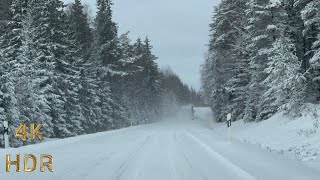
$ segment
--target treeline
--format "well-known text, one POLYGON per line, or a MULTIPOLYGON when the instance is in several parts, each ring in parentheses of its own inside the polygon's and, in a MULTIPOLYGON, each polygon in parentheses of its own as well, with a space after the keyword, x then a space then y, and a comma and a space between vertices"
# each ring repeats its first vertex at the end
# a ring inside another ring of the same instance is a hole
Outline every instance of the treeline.
MULTIPOLYGON (((112 0, 97 0, 97 13, 93 22, 90 21, 83 5, 77 0, 66 7, 61 0, 1 0, 0 9, 0 128, 5 120, 9 122, 9 134, 13 135, 18 126, 22 122, 43 121, 43 133, 46 137, 61 138, 125 127, 138 124, 147 123, 159 119, 164 110, 164 105, 169 106, 171 102, 163 103, 166 90, 165 79, 156 62, 157 57, 152 53, 152 47, 149 39, 138 39, 132 44, 127 33, 118 35, 118 28, 112 17, 112 0)), ((11 145, 15 147, 23 144, 11 137, 11 145)))
POLYGON ((279 110, 285 110, 298 116, 303 103, 320 103, 320 0, 314 0, 231 0, 223 0, 215 9, 211 29, 208 55, 202 69, 202 84, 207 102, 211 104, 216 112, 217 121, 224 121, 227 113, 232 112, 234 118, 248 121, 260 121, 268 118, 279 110))
MULTIPOLYGON (((174 104, 178 107, 185 105, 189 105, 191 104, 195 106, 204 106, 203 98, 202 98, 201 94, 191 87, 191 88, 186 84, 182 82, 182 81, 178 75, 173 72, 170 68, 171 67, 164 67, 161 72, 163 75, 162 87, 164 87, 164 103, 174 104)), ((175 111, 177 110, 175 109, 167 109, 166 112, 175 111)), ((169 106, 168 106, 168 108, 173 108, 169 106)))

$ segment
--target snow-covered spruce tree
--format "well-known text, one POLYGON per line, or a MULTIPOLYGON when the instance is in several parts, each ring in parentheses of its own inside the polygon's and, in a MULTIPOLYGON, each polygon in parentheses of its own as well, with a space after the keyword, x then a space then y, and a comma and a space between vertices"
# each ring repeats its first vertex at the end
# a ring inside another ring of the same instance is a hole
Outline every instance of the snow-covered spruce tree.
MULTIPOLYGON (((2 103, 4 102, 3 97, 4 94, 0 88, 0 126, 4 127, 3 126, 3 123, 6 119, 6 115, 5 111, 4 106, 2 103)), ((4 146, 4 142, 2 141, 0 141, 0 147, 3 148, 4 146)), ((1 133, 0 138, 3 139, 3 134, 5 134, 1 131, 0 131, 1 133)), ((0 60, 1 62, 1 58, 0 60)), ((1 77, 1 73, 0 75, 1 77)))
MULTIPOLYGON (((132 45, 131 50, 128 49, 124 51, 132 51, 132 52, 127 52, 130 57, 131 55, 132 57, 132 65, 128 67, 128 71, 130 75, 125 77, 124 84, 125 101, 127 102, 128 114, 130 118, 130 125, 140 124, 142 119, 144 119, 146 115, 142 106, 143 101, 144 89, 143 89, 141 81, 142 81, 141 73, 143 69, 143 64, 142 66, 141 62, 143 51, 143 46, 142 42, 140 38, 138 38, 136 42, 132 45), (129 55, 131 53, 133 54, 129 55)), ((121 42, 119 43, 124 45, 120 45, 120 49, 125 49, 127 43, 125 39, 124 39, 120 41, 121 42)))
MULTIPOLYGON (((265 33, 269 35, 270 40, 272 36, 273 45, 269 48, 267 47, 260 52, 267 54, 267 67, 264 71, 268 78, 270 75, 270 73, 276 73, 269 69, 268 68, 273 65, 272 60, 273 56, 276 60, 278 58, 277 54, 282 52, 273 52, 275 47, 280 48, 282 43, 289 43, 286 50, 285 46, 282 48, 283 52, 287 57, 288 62, 293 63, 286 66, 293 68, 293 66, 298 66, 294 69, 300 69, 296 62, 296 50, 291 42, 288 37, 287 29, 290 29, 287 23, 288 19, 288 15, 281 1, 270 1, 269 5, 266 7, 266 11, 271 18, 271 20, 268 25, 265 33), (292 52, 292 56, 290 56, 290 49, 292 52), (295 59, 290 62, 290 58, 295 59)), ((263 120, 268 118, 276 112, 279 106, 283 105, 282 99, 287 98, 280 95, 277 96, 277 93, 272 94, 272 90, 270 93, 270 87, 268 83, 263 83, 262 81, 261 85, 264 91, 262 91, 264 95, 260 101, 258 115, 256 120, 263 120), (280 101, 274 102, 274 101, 273 97, 277 97, 280 101)), ((293 83, 294 79, 290 79, 288 83, 293 83)), ((292 69, 287 71, 293 71, 292 69)))
POLYGON ((225 32, 223 27, 218 25, 222 25, 224 23, 217 23, 220 22, 226 22, 228 21, 223 21, 224 17, 223 12, 223 8, 225 4, 226 6, 226 1, 222 1, 223 4, 221 4, 215 9, 215 13, 213 17, 213 21, 211 25, 211 39, 209 45, 209 53, 214 55, 214 59, 212 59, 214 68, 213 75, 215 83, 212 91, 214 100, 214 104, 213 108, 215 109, 216 113, 216 120, 221 121, 225 120, 224 115, 226 111, 226 105, 229 98, 227 98, 227 93, 225 87, 226 82, 234 75, 230 73, 233 68, 228 55, 230 47, 226 46, 230 43, 226 42, 232 38, 227 39, 228 36, 224 34, 225 32))
POLYGON ((205 68, 209 68, 211 70, 203 70, 204 73, 206 71, 212 74, 204 75, 203 73, 203 82, 208 83, 207 86, 211 86, 211 92, 206 93, 213 99, 213 107, 216 111, 217 121, 224 121, 226 114, 232 111, 234 112, 235 116, 240 116, 244 108, 244 98, 246 97, 243 93, 248 81, 243 74, 245 74, 244 69, 245 63, 243 63, 244 55, 239 45, 240 41, 239 40, 244 34, 246 5, 245 1, 239 1, 223 0, 215 10, 213 21, 210 26, 211 37, 209 45, 209 58, 206 63, 205 68), (207 80, 204 79, 206 77, 212 77, 207 80), (238 77, 243 76, 242 79, 238 77))
POLYGON ((304 76, 300 73, 300 63, 297 56, 294 53, 295 47, 293 43, 287 37, 283 36, 277 39, 273 44, 273 47, 269 51, 270 56, 268 58, 268 68, 265 69, 266 73, 268 73, 268 77, 263 81, 264 86, 268 88, 263 95, 264 101, 268 102, 268 108, 265 108, 265 114, 270 115, 274 114, 280 107, 284 109, 289 110, 293 107, 301 102, 304 93, 305 87, 305 80, 304 76))
POLYGON ((113 22, 112 17, 112 12, 111 7, 113 3, 109 0, 97 0, 97 6, 98 10, 97 15, 95 20, 96 28, 96 39, 98 47, 98 56, 103 65, 109 67, 107 68, 112 68, 115 63, 119 60, 119 54, 117 44, 117 27, 115 22, 113 22))
POLYGON ((118 71, 117 64, 119 61, 119 54, 118 45, 117 28, 116 24, 112 21, 112 12, 111 8, 112 2, 109 0, 98 0, 97 3, 98 12, 95 21, 95 42, 94 47, 95 51, 93 60, 96 61, 98 86, 101 92, 97 93, 99 97, 100 101, 99 107, 102 109, 100 114, 99 121, 103 124, 105 129, 116 128, 115 121, 119 119, 122 113, 119 109, 120 104, 114 100, 111 92, 112 90, 112 86, 116 86, 116 81, 113 81, 114 76, 122 73, 118 71))
POLYGON ((20 114, 20 121, 24 121, 31 122, 31 121, 36 122, 42 121, 44 126, 46 129, 45 131, 46 135, 50 134, 50 129, 47 123, 50 123, 48 115, 48 108, 45 102, 45 97, 37 95, 38 85, 38 78, 36 72, 37 61, 34 60, 34 54, 37 50, 32 48, 33 42, 33 25, 32 27, 33 20, 30 12, 31 4, 26 4, 24 8, 23 7, 24 15, 23 13, 24 18, 21 24, 22 28, 21 35, 23 38, 21 43, 20 52, 17 58, 17 62, 15 64, 15 76, 16 74, 15 83, 15 92, 17 100, 18 109, 20 114))
POLYGON ((320 44, 319 40, 320 34, 319 36, 320 26, 320 11, 319 13, 320 5, 320 1, 311 1, 306 4, 301 14, 304 21, 304 29, 303 33, 307 43, 306 48, 307 50, 306 55, 309 59, 308 64, 309 65, 307 71, 306 76, 308 79, 308 85, 306 94, 307 98, 306 97, 307 102, 313 102, 311 103, 319 102, 320 98, 320 94, 319 91, 320 87, 320 83, 319 76, 320 78, 319 57, 319 52, 320 44))
POLYGON ((213 81, 215 80, 214 75, 215 73, 213 72, 217 69, 214 67, 213 61, 214 62, 213 56, 210 56, 210 54, 208 54, 203 65, 201 67, 201 82, 204 93, 204 97, 205 103, 206 103, 213 107, 214 105, 214 97, 213 99, 214 92, 213 94, 214 85, 216 85, 217 84, 213 81))
POLYGON ((134 45, 131 45, 131 42, 129 38, 129 32, 121 34, 118 40, 119 61, 116 64, 117 73, 113 76, 112 81, 112 89, 113 99, 118 102, 117 105, 117 112, 120 112, 120 117, 117 118, 116 126, 121 127, 125 127, 131 125, 136 124, 138 119, 137 115, 139 111, 139 106, 135 103, 137 103, 137 96, 134 95, 139 87, 140 82, 136 82, 136 74, 142 71, 142 67, 138 66, 138 61, 142 54, 136 56, 134 45))
MULTIPOLYGON (((0 80, 1 82, 2 96, 1 109, 3 109, 3 116, 4 114, 6 120, 9 124, 10 125, 9 130, 9 132, 14 132, 18 126, 19 122, 19 113, 17 107, 17 100, 15 96, 15 91, 14 87, 13 78, 10 77, 6 75, 3 75, 0 80)), ((21 144, 16 141, 11 141, 10 147, 11 146, 15 147, 21 145, 21 144)))
POLYGON ((314 46, 314 54, 310 61, 310 68, 308 72, 310 78, 309 87, 311 83, 311 89, 312 97, 314 97, 313 100, 310 101, 313 102, 319 103, 320 99, 320 32, 318 36, 318 41, 315 42, 313 48, 314 46))
MULTIPOLYGON (((155 60, 149 40, 131 45, 127 33, 117 38, 117 26, 112 20, 111 2, 107 0, 98 0, 99 11, 97 15, 94 33, 93 46, 90 39, 91 30, 86 15, 80 2, 76 0, 70 7, 69 11, 65 12, 63 3, 59 0, 34 0, 22 1, 14 0, 7 12, 11 12, 7 18, 1 17, 6 21, 0 41, 1 49, 0 66, 1 70, 0 117, 7 120, 13 125, 10 130, 16 129, 20 121, 24 120, 31 121, 43 121, 45 135, 61 138, 88 133, 123 127, 133 124, 150 122, 157 113, 161 101, 160 96, 163 92, 160 85, 162 78, 155 60), (128 113, 128 109, 133 111, 128 113)), ((182 85, 178 91, 179 96, 177 99, 189 100, 191 94, 196 96, 195 92, 191 93, 187 86, 182 85)), ((17 146, 22 144, 12 144, 17 146)))
POLYGON ((144 94, 143 98, 144 98, 143 104, 145 105, 141 106, 147 111, 148 117, 146 117, 146 122, 150 122, 151 119, 155 118, 154 116, 155 114, 156 116, 158 107, 157 106, 159 98, 160 88, 160 80, 161 78, 158 67, 155 61, 158 58, 152 54, 152 47, 148 38, 146 38, 143 45, 143 52, 141 62, 140 62, 143 68, 143 70, 141 73, 143 79, 141 80, 143 91, 144 89, 144 94))
POLYGON ((78 55, 79 49, 79 44, 75 44, 74 38, 68 36, 70 25, 65 12, 61 13, 61 19, 59 25, 61 22, 60 31, 62 32, 60 42, 64 46, 65 47, 61 49, 63 53, 61 57, 62 61, 58 64, 60 72, 58 72, 63 79, 60 83, 59 89, 61 89, 64 99, 64 108, 66 112, 66 117, 68 128, 71 132, 71 136, 79 135, 84 133, 84 128, 83 130, 82 124, 86 119, 84 118, 80 102, 80 98, 81 98, 79 93, 80 89, 80 72, 83 59, 81 57, 79 53, 78 55))
POLYGON ((85 133, 90 133, 101 131, 99 125, 101 129, 101 124, 98 124, 98 115, 101 109, 98 106, 98 99, 97 90, 98 88, 96 80, 96 71, 95 62, 92 62, 89 58, 91 54, 91 49, 93 41, 93 37, 92 30, 89 23, 88 17, 80 0, 75 0, 68 8, 67 14, 68 33, 68 37, 71 43, 74 50, 72 57, 76 62, 72 65, 78 72, 76 77, 78 77, 74 79, 75 84, 73 85, 77 88, 77 92, 74 97, 74 103, 77 107, 78 111, 74 113, 80 113, 81 117, 77 117, 83 121, 79 124, 85 133))
POLYGON ((163 115, 164 116, 169 116, 176 112, 177 108, 178 107, 180 103, 178 99, 179 91, 181 87, 181 82, 177 75, 176 76, 170 68, 171 67, 165 67, 167 68, 161 70, 162 77, 161 84, 162 91, 160 104, 160 108, 163 115))
POLYGON ((11 6, 12 0, 1 0, 0 3, 0 37, 4 34, 6 29, 5 28, 7 25, 11 17, 11 12, 10 8, 11 6))
POLYGON ((114 88, 113 86, 113 92, 120 102, 121 102, 124 113, 121 115, 125 117, 117 123, 119 126, 123 127, 131 125, 136 124, 136 122, 139 118, 137 116, 138 108, 136 100, 136 96, 134 95, 135 91, 137 85, 135 81, 135 75, 140 69, 136 64, 137 57, 135 57, 134 48, 129 37, 129 32, 121 34, 118 40, 118 45, 120 53, 119 67, 124 73, 116 78, 118 82, 114 88))
MULTIPOLYGON (((303 1, 301 0, 296 3, 298 3, 299 2, 302 7, 301 14, 304 24, 303 34, 305 38, 306 42, 305 47, 306 45, 306 52, 305 56, 310 60, 313 55, 313 44, 317 39, 318 34, 319 30, 319 23, 318 19, 319 15, 319 2, 315 0, 307 0, 303 1)), ((309 67, 309 62, 307 62, 306 69, 310 68, 309 67)))
POLYGON ((154 100, 155 103, 159 103, 154 99, 157 99, 158 93, 151 94, 152 85, 155 83, 160 83, 157 78, 150 77, 159 72, 157 66, 158 65, 154 62, 155 58, 153 54, 152 56, 151 47, 148 40, 148 46, 142 42, 140 38, 137 41, 137 42, 130 47, 128 45, 127 38, 122 37, 120 49, 127 51, 128 54, 125 56, 130 56, 130 58, 126 58, 123 56, 121 61, 125 61, 126 66, 122 66, 129 75, 123 79, 123 88, 125 96, 126 106, 129 110, 130 124, 140 124, 149 122, 154 115, 156 111, 155 104, 150 103, 154 100))
POLYGON ((27 53, 30 60, 28 64, 32 64, 32 70, 30 69, 28 70, 33 72, 31 76, 26 77, 30 82, 32 84, 33 94, 32 98, 37 107, 39 111, 38 113, 34 112, 31 118, 34 121, 42 121, 44 127, 43 130, 45 135, 50 137, 54 137, 54 133, 52 127, 52 118, 50 112, 50 104, 48 100, 51 95, 50 91, 52 87, 50 83, 54 68, 54 64, 51 60, 51 52, 47 49, 45 37, 43 33, 45 33, 45 28, 42 23, 44 22, 43 19, 47 16, 46 5, 47 1, 42 1, 30 0, 27 5, 26 18, 26 23, 24 23, 26 30, 24 30, 28 38, 27 53))
MULTIPOLYGON (((2 104, 4 111, 6 115, 6 119, 10 124, 10 129, 11 131, 17 128, 21 122, 20 121, 20 117, 25 116, 29 116, 34 113, 31 111, 36 109, 35 105, 32 100, 32 84, 28 83, 26 76, 29 76, 32 71, 32 65, 30 65, 30 61, 27 55, 27 44, 28 44, 26 35, 28 34, 23 32, 28 30, 25 25, 26 17, 26 11, 27 7, 25 3, 16 0, 12 2, 10 9, 12 13, 11 19, 7 21, 7 23, 3 30, 5 30, 0 43, 1 50, 0 55, 1 53, 3 59, 0 63, 1 68, 3 71, 1 77, 1 87, 3 95, 3 100, 2 104), (31 106, 25 107, 23 103, 30 105, 31 106), (23 92, 19 91, 24 88, 23 92), (20 102, 23 100, 25 102, 20 102), (30 69, 30 71, 26 70, 30 69)), ((10 146, 18 146, 22 144, 17 141, 12 141, 10 146)))
POLYGON ((160 88, 161 86, 160 110, 162 115, 167 116, 172 116, 172 114, 175 114, 178 108, 183 105, 188 105, 190 104, 199 105, 197 101, 197 96, 195 90, 191 89, 186 85, 182 82, 178 75, 177 75, 172 71, 170 67, 166 67, 160 71, 161 75, 161 81, 160 88))
POLYGON ((246 15, 245 11, 247 10, 247 6, 246 1, 238 1, 237 3, 233 2, 228 9, 224 10, 229 13, 225 15, 230 17, 226 18, 229 19, 234 20, 229 23, 233 24, 233 29, 229 32, 233 34, 235 39, 230 50, 230 54, 234 65, 233 73, 233 77, 226 82, 226 89, 227 87, 229 101, 227 105, 227 112, 225 113, 231 112, 236 119, 240 119, 243 118, 244 112, 245 107, 248 96, 247 90, 250 78, 250 75, 248 69, 249 61, 246 46, 249 41, 249 35, 245 28, 247 24, 246 15))
POLYGON ((247 121, 262 120, 268 116, 269 110, 268 102, 262 98, 261 93, 265 92, 266 88, 262 82, 264 81, 268 74, 265 70, 267 68, 269 53, 273 43, 279 35, 278 27, 280 23, 281 15, 279 15, 281 6, 275 1, 250 0, 248 3, 248 7, 247 16, 250 17, 248 24, 247 29, 250 34, 250 41, 247 47, 249 53, 250 67, 251 80, 249 86, 249 98, 246 105, 244 120, 247 121))
MULTIPOLYGON (((3 77, 5 82, 6 80, 8 85, 13 85, 13 89, 9 87, 6 87, 7 90, 12 89, 14 93, 11 98, 15 101, 17 114, 15 119, 11 119, 11 126, 13 130, 23 121, 42 121, 45 128, 44 134, 50 136, 52 135, 51 123, 48 114, 49 107, 46 101, 45 94, 38 93, 39 91, 40 81, 38 81, 44 77, 37 75, 39 63, 36 58, 35 54, 38 53, 38 49, 34 47, 35 43, 34 42, 34 22, 31 6, 33 9, 32 1, 27 2, 23 1, 13 1, 11 6, 12 14, 12 18, 6 26, 6 32, 2 38, 1 42, 4 54, 4 60, 1 66, 6 70, 3 77)), ((12 142, 12 146, 19 146, 21 143, 12 142)))
POLYGON ((306 48, 306 41, 303 35, 304 23, 301 16, 301 11, 309 0, 282 0, 283 5, 287 15, 286 20, 287 30, 286 28, 287 34, 287 35, 295 46, 295 53, 297 57, 298 57, 301 65, 301 72, 306 72, 307 69, 309 64, 308 61, 310 60, 305 56, 306 48))
POLYGON ((80 106, 84 121, 82 122, 82 126, 84 130, 85 133, 92 133, 96 132, 101 131, 101 124, 99 124, 99 120, 98 116, 100 115, 101 109, 98 105, 99 101, 98 90, 98 84, 96 74, 96 68, 95 63, 88 61, 86 63, 81 65, 80 71, 79 88, 79 100, 80 106))
POLYGON ((69 8, 68 17, 69 33, 69 37, 77 48, 76 55, 81 56, 84 58, 90 53, 91 45, 92 47, 93 38, 92 29, 90 28, 89 19, 82 4, 81 5, 81 0, 74 0, 74 2, 67 8, 69 8))
POLYGON ((53 54, 50 50, 47 39, 49 32, 50 34, 48 26, 43 26, 43 22, 44 23, 48 24, 47 20, 48 14, 46 6, 48 1, 40 1, 32 0, 28 2, 28 8, 27 12, 28 18, 31 24, 30 27, 30 33, 31 43, 29 44, 29 48, 30 58, 32 59, 34 72, 32 79, 34 88, 34 100, 41 111, 41 114, 37 115, 38 116, 35 121, 42 121, 43 123, 45 132, 43 133, 51 137, 55 137, 54 130, 53 132, 52 115, 50 109, 50 100, 54 95, 52 92, 52 80, 54 67, 53 54))
MULTIPOLYGON (((12 74, 8 73, 5 69, 4 58, 0 57, 0 86, 0 111, 1 125, 5 119, 10 124, 10 128, 9 130, 10 132, 14 132, 14 131, 17 126, 19 118, 19 113, 17 107, 17 101, 15 96, 15 92, 12 74)), ((17 141, 12 141, 10 146, 16 146, 17 141)), ((2 142, 1 145, 3 145, 2 142)), ((0 53, 1 55, 1 50, 0 53)))
POLYGON ((34 29, 32 34, 36 35, 33 38, 33 48, 39 50, 34 53, 34 59, 38 62, 37 67, 37 76, 39 79, 38 91, 40 95, 45 95, 47 103, 50 108, 49 114, 52 119, 52 128, 54 133, 53 137, 66 137, 80 134, 83 130, 79 124, 81 115, 81 112, 74 110, 79 109, 77 103, 78 89, 75 83, 77 78, 77 70, 72 66, 76 63, 72 54, 74 50, 70 44, 67 34, 66 17, 63 8, 64 6, 62 2, 58 0, 52 0, 48 1, 40 0, 38 1, 32 1, 32 11, 33 25, 34 29))

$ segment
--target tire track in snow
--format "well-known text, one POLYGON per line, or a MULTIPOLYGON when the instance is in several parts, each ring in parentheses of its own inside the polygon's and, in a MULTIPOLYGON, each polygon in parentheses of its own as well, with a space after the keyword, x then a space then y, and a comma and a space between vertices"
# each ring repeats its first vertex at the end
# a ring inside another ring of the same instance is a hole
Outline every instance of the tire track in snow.
POLYGON ((188 137, 189 137, 201 147, 213 158, 217 160, 222 164, 228 169, 233 172, 237 175, 242 179, 249 180, 257 180, 255 177, 250 174, 234 164, 230 161, 217 152, 213 150, 210 146, 205 143, 190 133, 186 131, 185 132, 188 137))
POLYGON ((129 155, 127 159, 126 157, 126 160, 122 162, 118 169, 117 168, 116 178, 114 179, 119 180, 120 180, 122 175, 124 174, 127 169, 126 169, 129 163, 138 157, 136 155, 141 152, 144 147, 150 142, 150 139, 155 135, 153 134, 154 135, 149 135, 143 142, 139 147, 139 148, 134 151, 130 154, 129 155))
MULTIPOLYGON (((67 176, 71 178, 81 177, 81 179, 84 179, 90 176, 93 173, 90 171, 83 171, 83 169, 93 169, 98 168, 98 170, 100 166, 104 166, 103 162, 104 162, 113 158, 113 156, 117 153, 115 149, 110 152, 101 152, 102 149, 103 151, 103 144, 110 144, 109 141, 117 135, 120 135, 118 134, 113 134, 110 136, 108 136, 108 139, 104 139, 104 142, 98 144, 93 147, 90 152, 86 152, 90 154, 94 154, 99 153, 94 158, 90 158, 90 161, 84 160, 87 162, 81 162, 82 166, 81 170, 79 172, 78 166, 71 166, 71 168, 64 169, 63 172, 58 173, 63 175, 64 176, 58 175, 57 179, 62 178, 67 176)), ((126 132, 119 138, 117 142, 120 144, 124 144, 129 143, 131 147, 136 145, 135 141, 136 142, 145 141, 145 137, 142 138, 140 137, 144 135, 142 134, 138 134, 132 135, 132 131, 131 133, 126 132)), ((115 146, 111 147, 114 148, 115 146)))
POLYGON ((170 162, 170 167, 172 168, 169 168, 173 171, 170 176, 170 179, 174 180, 178 179, 178 173, 177 169, 174 164, 174 160, 173 162, 174 156, 173 158, 174 152, 176 156, 177 155, 176 148, 177 150, 176 146, 176 142, 175 144, 176 140, 177 132, 174 131, 169 137, 169 141, 168 145, 169 144, 167 152, 167 155, 170 162))
MULTIPOLYGON (((183 159, 186 163, 185 163, 190 170, 190 171, 185 170, 187 169, 183 169, 183 172, 189 172, 191 171, 194 176, 197 176, 203 180, 208 180, 208 178, 204 175, 199 172, 201 171, 199 171, 192 165, 191 161, 188 157, 186 152, 184 148, 178 148, 176 149, 180 149, 183 159)), ((178 140, 177 134, 176 132, 174 138, 176 143, 176 147, 178 147, 178 144, 182 146, 181 147, 183 146, 182 142, 178 140)))

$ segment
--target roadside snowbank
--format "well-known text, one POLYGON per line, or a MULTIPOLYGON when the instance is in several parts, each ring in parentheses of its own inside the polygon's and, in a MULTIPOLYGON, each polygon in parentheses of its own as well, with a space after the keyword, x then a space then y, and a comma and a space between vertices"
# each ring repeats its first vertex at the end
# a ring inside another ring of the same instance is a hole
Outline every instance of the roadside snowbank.
MULTIPOLYGON (((320 128, 318 123, 319 121, 319 115, 317 118, 314 113, 305 113, 302 117, 296 118, 291 118, 283 113, 278 113, 269 119, 258 123, 246 123, 242 120, 232 123, 232 137, 252 144, 255 144, 265 149, 292 156, 302 161, 307 161, 316 160, 316 158, 320 165, 320 128)), ((213 129, 220 134, 226 133, 227 132, 225 123, 215 123, 211 125, 213 129)))

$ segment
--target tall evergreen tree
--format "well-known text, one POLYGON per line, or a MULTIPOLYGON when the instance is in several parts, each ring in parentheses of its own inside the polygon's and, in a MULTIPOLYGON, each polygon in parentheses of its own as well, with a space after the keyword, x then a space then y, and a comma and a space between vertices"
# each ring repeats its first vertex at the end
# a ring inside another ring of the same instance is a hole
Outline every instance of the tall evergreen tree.
POLYGON ((100 103, 99 107, 101 107, 100 122, 104 122, 110 128, 115 128, 115 118, 122 112, 117 112, 119 105, 114 100, 111 92, 114 85, 113 77, 119 72, 116 71, 119 60, 119 52, 118 45, 117 28, 116 24, 112 21, 112 12, 111 8, 112 2, 108 0, 98 0, 97 3, 98 12, 95 21, 95 40, 94 49, 96 51, 92 61, 96 61, 97 73, 98 87, 102 91, 98 93, 100 99, 100 103))
POLYGON ((70 10, 68 18, 68 23, 70 28, 69 32, 71 37, 70 36, 71 41, 72 39, 74 44, 77 48, 77 54, 85 55, 88 54, 92 44, 93 40, 93 36, 92 31, 90 27, 88 16, 85 11, 83 5, 82 5, 80 0, 75 0, 70 6, 70 10))
POLYGON ((49 115, 52 119, 54 132, 54 136, 61 137, 71 136, 80 131, 82 131, 78 124, 79 119, 74 116, 75 108, 78 107, 75 101, 77 97, 77 92, 78 90, 75 84, 75 80, 77 75, 77 71, 72 64, 76 63, 73 57, 74 50, 67 36, 66 15, 63 10, 64 6, 61 1, 57 0, 44 1, 40 0, 41 1, 34 1, 32 8, 33 25, 34 29, 34 48, 39 50, 34 54, 35 58, 38 62, 37 69, 39 80, 39 88, 38 92, 46 95, 46 99, 50 109, 49 115))
POLYGON ((248 76, 245 68, 247 65, 243 44, 240 44, 241 40, 245 40, 245 16, 246 5, 245 1, 235 1, 223 0, 215 10, 213 21, 211 25, 211 37, 209 45, 209 50, 207 63, 204 67, 203 73, 208 72, 212 75, 202 75, 204 80, 208 85, 207 89, 211 89, 206 94, 212 99, 213 106, 216 112, 217 120, 221 121, 225 119, 225 115, 231 111, 235 111, 235 116, 240 116, 244 108, 245 94, 245 90, 244 90, 248 83, 248 76))
MULTIPOLYGON (((139 39, 136 44, 131 44, 127 33, 118 37, 116 24, 112 19, 112 2, 108 0, 97 0, 98 9, 94 28, 90 27, 88 17, 80 0, 76 0, 69 7, 68 11, 64 11, 66 6, 59 0, 5 0, 1 2, 0 23, 1 27, 0 34, 0 121, 9 120, 10 131, 15 130, 22 121, 42 121, 45 136, 60 138, 124 127, 131 125, 150 122, 160 112, 161 96, 164 91, 161 86, 162 76, 155 61, 157 59, 152 53, 152 46, 147 38, 144 43, 139 39)), ((189 102, 191 94, 196 97, 196 93, 178 81, 179 87, 177 91, 180 101, 189 102)), ((12 147, 32 143, 28 142, 22 144, 17 141, 12 141, 12 147)), ((175 98, 175 94, 167 97, 175 98)))
POLYGON ((282 25, 278 23, 280 23, 281 15, 278 14, 282 11, 280 9, 280 5, 276 0, 275 2, 256 0, 252 0, 248 2, 249 10, 247 11, 248 17, 251 16, 249 23, 247 28, 251 35, 251 41, 247 47, 250 53, 250 57, 251 79, 249 91, 250 97, 247 103, 245 114, 245 119, 248 121, 258 120, 262 120, 266 118, 271 110, 269 110, 268 102, 261 98, 260 94, 266 90, 262 83, 268 75, 265 70, 268 64, 269 50, 272 46, 272 44, 276 39, 279 35, 278 27, 282 25))
POLYGON ((0 1, 0 38, 5 32, 6 28, 5 28, 7 24, 12 17, 11 8, 12 0, 4 0, 0 1))
POLYGON ((319 51, 320 45, 318 37, 320 36, 319 34, 320 28, 320 15, 319 11, 320 7, 320 2, 313 0, 306 4, 301 14, 302 14, 302 18, 304 21, 304 31, 303 31, 307 44, 307 48, 306 57, 307 55, 309 62, 308 60, 309 67, 307 71, 306 75, 308 79, 307 98, 307 101, 312 102, 319 102, 320 98, 320 92, 319 94, 320 85, 319 76, 320 78, 319 59, 319 51))
POLYGON ((104 66, 108 66, 113 67, 111 65, 116 63, 118 60, 119 56, 117 46, 117 28, 116 23, 113 22, 112 17, 112 12, 111 7, 113 4, 111 0, 98 0, 97 2, 97 6, 98 10, 96 18, 96 42, 99 49, 98 50, 98 55, 99 59, 103 64, 104 66))
POLYGON ((143 47, 143 51, 142 58, 140 63, 142 63, 143 70, 141 74, 143 78, 142 83, 142 88, 143 86, 145 96, 144 97, 144 106, 147 111, 146 113, 150 116, 145 120, 150 121, 151 119, 151 114, 154 114, 157 109, 155 106, 157 103, 160 87, 160 78, 161 78, 158 67, 155 61, 158 58, 153 55, 151 51, 152 47, 148 38, 146 38, 143 47))
POLYGON ((300 64, 297 56, 293 54, 295 45, 286 37, 280 37, 273 43, 273 47, 270 49, 270 53, 268 66, 265 70, 269 75, 263 82, 267 89, 263 96, 264 99, 270 103, 266 104, 270 107, 266 109, 271 111, 269 115, 273 115, 278 109, 280 107, 284 105, 286 109, 290 109, 297 104, 301 102, 305 87, 305 79, 300 71, 300 64))

